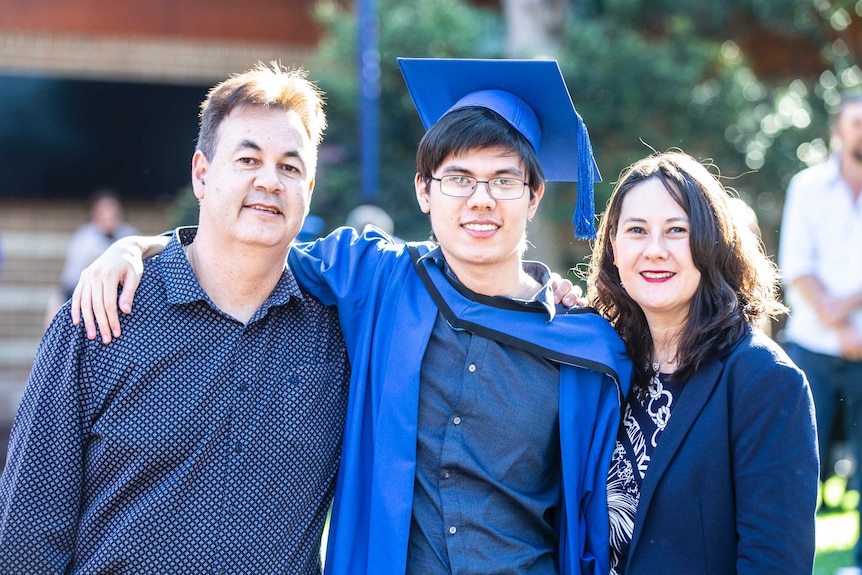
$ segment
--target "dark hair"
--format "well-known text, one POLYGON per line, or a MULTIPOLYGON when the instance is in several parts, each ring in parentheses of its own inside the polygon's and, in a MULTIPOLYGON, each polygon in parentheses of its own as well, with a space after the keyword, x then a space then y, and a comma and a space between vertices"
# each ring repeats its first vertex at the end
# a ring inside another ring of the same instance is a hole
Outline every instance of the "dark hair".
POLYGON ((472 150, 493 147, 502 147, 520 156, 524 164, 527 182, 533 195, 538 186, 544 181, 544 174, 535 150, 526 138, 498 113, 483 107, 466 107, 454 110, 446 114, 428 130, 419 143, 416 159, 418 173, 421 179, 428 183, 436 170, 450 154, 459 154, 472 150))
POLYGON ((234 75, 213 87, 200 107, 200 120, 197 147, 208 159, 212 159, 216 146, 217 130, 222 121, 236 108, 245 106, 289 110, 295 111, 299 116, 313 145, 313 152, 316 160, 316 148, 320 144, 326 125, 322 93, 316 86, 306 79, 306 71, 299 69, 289 69, 276 62, 271 62, 269 67, 260 62, 255 67, 241 74, 234 75))
POLYGON ((612 323, 626 343, 629 355, 634 363, 637 381, 643 383, 653 375, 651 364, 653 342, 644 312, 621 285, 619 273, 615 265, 611 240, 617 232, 622 203, 630 190, 646 180, 657 179, 688 215, 690 223, 690 247, 694 265, 701 272, 701 279, 691 303, 687 322, 679 329, 677 353, 678 369, 673 376, 686 381, 703 362, 733 345, 761 318, 774 316, 787 310, 778 299, 778 269, 767 256, 759 239, 751 230, 740 225, 728 205, 728 193, 715 176, 703 165, 689 155, 679 152, 667 152, 650 156, 635 163, 622 173, 602 218, 592 255, 588 280, 588 294, 591 304, 612 323))
POLYGON ((99 187, 92 191, 89 198, 90 206, 104 199, 109 199, 121 204, 121 199, 120 195, 114 187, 99 187))

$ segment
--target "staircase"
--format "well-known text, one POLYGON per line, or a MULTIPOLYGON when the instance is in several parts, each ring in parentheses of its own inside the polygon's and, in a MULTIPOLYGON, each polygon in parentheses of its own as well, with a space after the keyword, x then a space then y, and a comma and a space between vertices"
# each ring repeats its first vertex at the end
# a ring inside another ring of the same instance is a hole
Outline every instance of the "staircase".
MULTIPOLYGON (((34 199, 23 200, 0 198, 0 247, 3 253, 3 263, 0 272, 0 465, 4 462, 9 429, 26 383, 38 345, 45 330, 49 304, 56 294, 69 240, 77 227, 89 220, 89 204, 86 199, 65 201, 34 199)), ((158 234, 169 228, 165 204, 126 202, 124 207, 127 221, 144 234, 158 234)))

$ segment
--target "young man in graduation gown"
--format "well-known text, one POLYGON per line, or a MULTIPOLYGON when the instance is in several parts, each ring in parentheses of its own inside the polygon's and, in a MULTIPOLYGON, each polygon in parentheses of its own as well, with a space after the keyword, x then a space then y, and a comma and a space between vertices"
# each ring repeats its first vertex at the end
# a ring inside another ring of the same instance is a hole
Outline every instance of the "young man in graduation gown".
POLYGON ((557 309, 545 265, 523 261, 526 227, 542 200, 545 179, 580 182, 576 224, 583 236, 592 233, 592 186, 598 175, 585 127, 574 108, 556 62, 543 61, 399 59, 402 72, 427 131, 418 148, 415 190, 419 207, 430 216, 433 242, 397 244, 372 227, 360 235, 345 227, 312 244, 295 246, 287 260, 300 285, 325 303, 337 305, 352 367, 349 407, 325 564, 327 573, 346 575, 361 573, 435 573, 604 574, 608 572, 608 526, 605 483, 619 417, 619 405, 629 386, 630 366, 613 328, 590 309, 557 309))

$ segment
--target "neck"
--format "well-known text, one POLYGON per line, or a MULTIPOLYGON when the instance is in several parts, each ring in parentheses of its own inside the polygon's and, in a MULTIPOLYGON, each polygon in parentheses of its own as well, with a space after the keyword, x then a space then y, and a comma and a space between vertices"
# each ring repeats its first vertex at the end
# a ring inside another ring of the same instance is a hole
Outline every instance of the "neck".
POLYGON ((221 310, 246 324, 273 291, 281 276, 289 245, 283 249, 259 248, 221 241, 199 228, 194 242, 185 248, 186 254, 194 273, 204 291, 221 310))
POLYGON ((450 267, 462 284, 475 293, 488 296, 500 296, 528 300, 532 299, 542 286, 538 281, 524 271, 519 259, 516 266, 508 266, 504 269, 499 266, 457 266, 450 263, 450 267))
POLYGON ((657 371, 665 373, 673 373, 676 369, 678 365, 678 328, 674 326, 658 329, 656 329, 651 326, 650 330, 653 342, 653 348, 651 360, 653 368, 657 371))

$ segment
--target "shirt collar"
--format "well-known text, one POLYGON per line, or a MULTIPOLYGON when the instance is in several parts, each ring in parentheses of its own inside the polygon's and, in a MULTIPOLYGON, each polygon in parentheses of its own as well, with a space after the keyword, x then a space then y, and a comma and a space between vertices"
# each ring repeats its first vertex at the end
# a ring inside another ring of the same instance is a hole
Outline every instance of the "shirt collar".
POLYGON ((827 176, 833 184, 837 181, 841 180, 842 181, 840 169, 840 156, 837 152, 833 152, 829 157, 825 164, 825 168, 827 171, 827 176))
POLYGON ((549 322, 553 320, 556 314, 556 307, 553 290, 550 284, 550 271, 542 262, 528 261, 522 261, 522 267, 525 272, 542 285, 536 295, 531 300, 525 300, 503 296, 488 296, 476 293, 469 289, 459 280, 446 261, 441 248, 437 246, 419 258, 419 262, 429 258, 443 270, 446 277, 454 287, 472 299, 493 306, 505 303, 505 308, 514 305, 529 310, 540 310, 547 314, 549 322))
MULTIPOLYGON (((155 264, 161 271, 166 288, 168 301, 172 304, 181 304, 204 300, 212 309, 218 309, 200 285, 184 252, 184 248, 193 242, 197 232, 197 227, 181 227, 176 229, 161 255, 155 260, 155 264)), ((249 323, 266 315, 270 307, 288 304, 291 297, 302 299, 303 295, 293 274, 285 263, 282 274, 272 293, 252 318, 249 323)))

